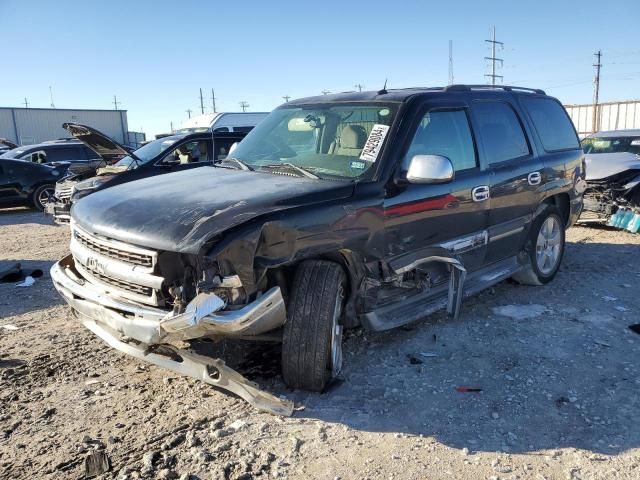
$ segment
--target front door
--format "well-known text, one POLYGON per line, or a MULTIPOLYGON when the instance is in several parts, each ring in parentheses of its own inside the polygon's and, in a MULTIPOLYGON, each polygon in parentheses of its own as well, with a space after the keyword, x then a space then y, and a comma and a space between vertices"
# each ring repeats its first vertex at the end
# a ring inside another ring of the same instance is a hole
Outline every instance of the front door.
POLYGON ((470 125, 468 107, 464 104, 440 105, 435 108, 426 106, 419 117, 414 136, 400 166, 405 172, 413 156, 430 154, 444 156, 450 159, 454 167, 455 177, 452 181, 440 184, 406 184, 393 189, 384 200, 386 255, 391 265, 404 263, 410 264, 444 249, 451 255, 459 259, 468 271, 476 270, 483 265, 486 247, 489 206, 489 196, 482 194, 488 187, 488 175, 480 169, 475 141, 470 125))
POLYGON ((543 163, 533 149, 532 143, 528 139, 522 122, 513 106, 505 101, 479 101, 473 103, 471 111, 482 149, 482 161, 490 173, 489 188, 490 186, 491 208, 489 216, 489 244, 487 250, 486 263, 492 263, 515 255, 521 250, 528 232, 526 228, 541 198, 542 175, 543 163))

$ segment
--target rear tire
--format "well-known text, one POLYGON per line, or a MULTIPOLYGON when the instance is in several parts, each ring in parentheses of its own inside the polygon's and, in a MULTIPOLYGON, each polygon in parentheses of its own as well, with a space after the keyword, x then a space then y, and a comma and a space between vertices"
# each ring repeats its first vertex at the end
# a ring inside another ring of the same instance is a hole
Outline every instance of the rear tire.
POLYGON ((331 261, 305 261, 299 265, 296 271, 288 305, 287 321, 284 327, 282 350, 282 374, 287 385, 293 388, 314 391, 322 391, 330 380, 340 372, 342 361, 342 326, 341 319, 343 311, 346 282, 346 276, 341 266, 331 261))
POLYGON ((514 275, 513 279, 521 284, 539 286, 549 283, 556 275, 561 264, 565 248, 565 224, 559 211, 555 206, 547 205, 543 211, 535 218, 531 227, 528 240, 525 249, 527 256, 527 262, 523 270, 514 275))
POLYGON ((46 184, 38 187, 34 192, 32 198, 32 203, 35 208, 41 211, 45 211, 45 206, 47 199, 55 193, 55 185, 46 184))

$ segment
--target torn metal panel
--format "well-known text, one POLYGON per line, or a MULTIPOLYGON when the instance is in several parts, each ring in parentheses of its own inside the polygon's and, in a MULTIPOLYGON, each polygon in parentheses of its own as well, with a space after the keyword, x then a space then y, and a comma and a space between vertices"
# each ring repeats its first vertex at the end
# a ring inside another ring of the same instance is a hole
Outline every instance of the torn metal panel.
POLYGON ((101 338, 112 347, 134 357, 173 371, 179 374, 191 377, 217 387, 231 392, 239 396, 259 410, 279 415, 291 416, 293 412, 293 402, 285 399, 278 398, 264 391, 260 390, 257 384, 248 380, 240 374, 225 365, 224 361, 202 356, 187 350, 163 345, 163 350, 171 349, 171 356, 149 352, 147 346, 124 343, 106 328, 89 319, 82 319, 83 325, 101 338))

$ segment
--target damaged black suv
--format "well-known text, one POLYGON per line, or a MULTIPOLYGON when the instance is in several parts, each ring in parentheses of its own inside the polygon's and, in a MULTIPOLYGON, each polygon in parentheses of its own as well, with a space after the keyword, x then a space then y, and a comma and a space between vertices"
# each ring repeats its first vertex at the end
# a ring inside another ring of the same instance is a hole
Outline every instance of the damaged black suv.
POLYGON ((463 298, 510 277, 524 284, 541 285, 550 281, 559 269, 565 246, 565 231, 580 215, 585 174, 582 151, 575 131, 560 102, 537 89, 456 85, 443 88, 426 88, 338 94, 294 100, 276 109, 219 164, 120 185, 82 199, 71 210, 71 254, 51 268, 54 284, 86 326, 112 346, 134 356, 232 391, 264 410, 291 414, 291 403, 262 392, 220 360, 198 355, 190 347, 205 337, 227 337, 282 340, 282 376, 290 387, 321 391, 341 369, 343 329, 360 325, 374 331, 394 328, 445 308, 453 316, 457 315, 463 298))

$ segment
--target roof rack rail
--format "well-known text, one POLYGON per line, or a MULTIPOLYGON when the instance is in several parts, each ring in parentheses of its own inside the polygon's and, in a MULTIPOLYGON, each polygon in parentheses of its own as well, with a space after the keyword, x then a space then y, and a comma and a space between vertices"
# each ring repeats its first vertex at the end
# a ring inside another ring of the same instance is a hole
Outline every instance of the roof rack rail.
POLYGON ((511 92, 515 90, 518 91, 523 91, 530 92, 543 95, 547 95, 546 94, 545 90, 524 87, 504 85, 468 84, 453 84, 455 85, 450 85, 444 88, 445 91, 459 91, 482 90, 489 89, 487 90, 499 89, 511 92))

